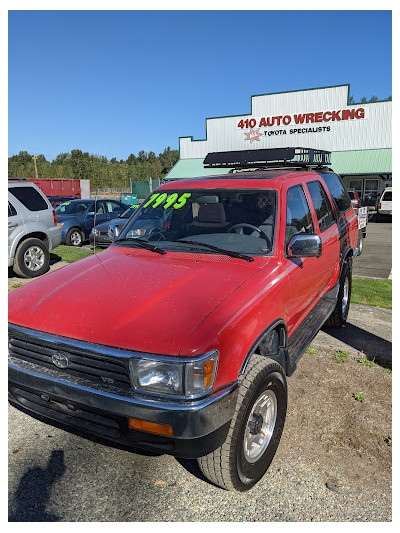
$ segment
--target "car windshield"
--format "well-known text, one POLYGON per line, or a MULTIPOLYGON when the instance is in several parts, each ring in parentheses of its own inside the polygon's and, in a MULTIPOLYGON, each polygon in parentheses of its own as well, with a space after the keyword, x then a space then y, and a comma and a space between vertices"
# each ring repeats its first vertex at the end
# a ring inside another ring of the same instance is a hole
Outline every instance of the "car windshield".
POLYGON ((213 252, 200 244, 202 244, 244 254, 259 255, 271 254, 274 245, 277 191, 272 189, 221 189, 173 190, 169 189, 156 191, 146 199, 136 213, 123 229, 116 243, 118 245, 134 245, 135 238, 149 241, 166 250, 200 249, 205 253, 213 252))
POLYGON ((79 214, 83 214, 86 210, 91 204, 90 202, 72 201, 68 201, 59 205, 55 210, 57 215, 66 215, 79 214))
POLYGON ((392 191, 385 191, 382 198, 382 201, 392 201, 392 191))

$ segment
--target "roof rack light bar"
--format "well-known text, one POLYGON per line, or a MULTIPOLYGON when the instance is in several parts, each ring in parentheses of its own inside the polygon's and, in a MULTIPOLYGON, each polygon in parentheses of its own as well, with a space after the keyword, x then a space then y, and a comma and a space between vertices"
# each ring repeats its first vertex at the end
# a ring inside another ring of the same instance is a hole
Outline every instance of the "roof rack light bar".
POLYGON ((272 167, 296 167, 317 166, 330 165, 330 160, 331 152, 323 150, 317 149, 297 147, 289 147, 285 148, 260 149, 236 151, 218 152, 209 153, 205 158, 203 163, 206 168, 249 168, 272 167))

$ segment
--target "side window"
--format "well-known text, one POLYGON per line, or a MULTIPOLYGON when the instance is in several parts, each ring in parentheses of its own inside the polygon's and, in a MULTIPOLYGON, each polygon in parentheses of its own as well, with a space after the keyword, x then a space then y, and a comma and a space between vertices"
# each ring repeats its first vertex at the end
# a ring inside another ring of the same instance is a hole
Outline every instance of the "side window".
POLYGON ((350 197, 343 184, 341 180, 338 175, 331 173, 333 174, 323 174, 323 179, 324 179, 329 191, 337 206, 339 211, 343 214, 345 212, 352 206, 351 202, 350 197))
POLYGON ((113 201, 106 201, 108 212, 122 212, 123 208, 117 203, 113 201))
POLYGON ((13 205, 9 202, 8 203, 8 216, 14 216, 18 213, 17 212, 13 205))
MULTIPOLYGON (((101 201, 96 203, 96 214, 104 214, 107 212, 106 207, 104 202, 101 201)), ((93 207, 94 209, 94 204, 93 207)))
POLYGON ((307 185, 317 216, 320 231, 323 232, 334 222, 334 218, 331 206, 328 199, 326 194, 321 185, 320 181, 314 181, 312 182, 308 182, 307 185))
POLYGON ((285 245, 287 246, 292 236, 298 233, 313 233, 314 231, 311 214, 307 202, 303 189, 301 185, 297 185, 288 189, 287 194, 286 223, 285 245))
POLYGON ((25 207, 31 211, 38 211, 50 209, 49 208, 48 204, 38 191, 34 187, 30 187, 11 187, 8 189, 25 207))

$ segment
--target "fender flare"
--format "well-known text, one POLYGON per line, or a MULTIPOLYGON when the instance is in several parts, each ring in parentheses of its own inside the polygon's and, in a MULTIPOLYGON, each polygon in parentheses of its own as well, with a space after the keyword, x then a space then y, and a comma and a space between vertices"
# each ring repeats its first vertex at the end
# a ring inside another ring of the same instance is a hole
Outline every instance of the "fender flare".
POLYGON ((280 328, 279 346, 278 353, 274 355, 268 355, 268 357, 282 366, 286 375, 289 362, 288 350, 287 349, 288 340, 287 327, 285 322, 281 317, 272 322, 261 334, 256 340, 247 354, 243 362, 239 372, 239 376, 243 375, 251 357, 255 352, 262 341, 272 330, 280 328))

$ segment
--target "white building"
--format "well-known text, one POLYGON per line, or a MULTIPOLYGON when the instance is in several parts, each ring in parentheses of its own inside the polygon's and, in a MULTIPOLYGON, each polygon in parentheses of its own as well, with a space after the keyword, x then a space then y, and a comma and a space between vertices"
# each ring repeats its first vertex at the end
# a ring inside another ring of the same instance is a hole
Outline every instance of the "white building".
POLYGON ((362 200, 371 205, 375 204, 375 199, 384 188, 391 183, 392 168, 391 159, 391 123, 392 101, 349 104, 350 85, 337 86, 251 96, 251 114, 210 118, 206 119, 206 138, 197 140, 192 137, 180 137, 180 159, 164 179, 177 179, 203 176, 220 173, 226 173, 226 169, 204 169, 203 161, 206 155, 210 152, 265 148, 288 147, 306 147, 324 149, 332 152, 332 169, 343 177, 346 187, 355 189, 362 200))

